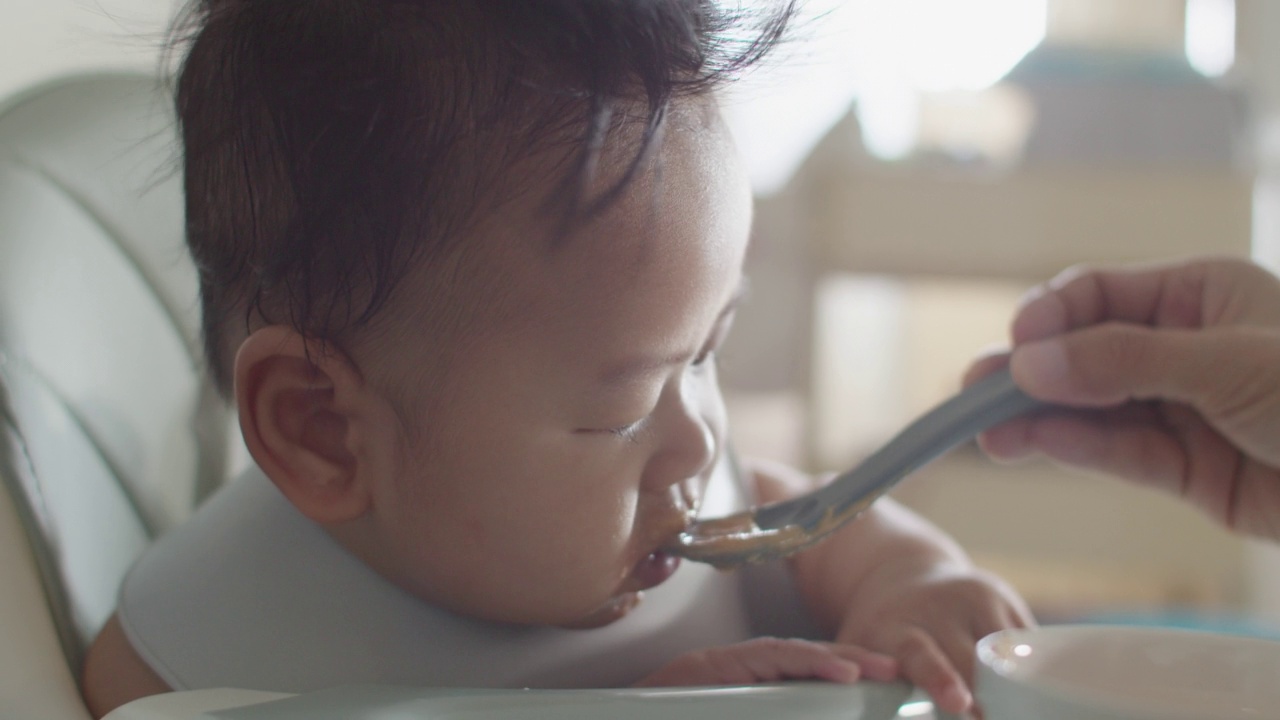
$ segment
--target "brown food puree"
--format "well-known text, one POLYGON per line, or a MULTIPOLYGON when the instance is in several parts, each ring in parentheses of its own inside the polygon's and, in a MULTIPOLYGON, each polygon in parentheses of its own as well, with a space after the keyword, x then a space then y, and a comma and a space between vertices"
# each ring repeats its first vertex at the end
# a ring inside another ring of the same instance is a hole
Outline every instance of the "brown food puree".
POLYGON ((874 497, 850 506, 837 515, 830 507, 812 532, 799 525, 789 525, 775 529, 762 529, 755 524, 755 509, 720 518, 696 522, 679 535, 668 551, 691 560, 707 563, 721 569, 728 569, 745 564, 762 562, 791 555, 817 543, 866 509, 875 498, 874 497))

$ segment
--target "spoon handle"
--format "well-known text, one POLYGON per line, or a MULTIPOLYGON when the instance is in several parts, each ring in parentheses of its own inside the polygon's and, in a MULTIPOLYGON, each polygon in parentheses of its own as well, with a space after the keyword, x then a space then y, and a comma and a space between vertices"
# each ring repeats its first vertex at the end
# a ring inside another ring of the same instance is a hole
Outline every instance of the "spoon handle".
POLYGON ((1042 402, 1028 396, 1017 387, 1007 369, 1002 369, 971 386, 927 413, 908 426, 883 447, 853 469, 840 475, 823 488, 802 497, 757 509, 754 514, 756 525, 763 530, 776 529, 791 525, 800 526, 811 532, 829 516, 843 517, 855 506, 866 506, 907 476, 958 445, 975 437, 984 430, 1045 406, 1042 402))

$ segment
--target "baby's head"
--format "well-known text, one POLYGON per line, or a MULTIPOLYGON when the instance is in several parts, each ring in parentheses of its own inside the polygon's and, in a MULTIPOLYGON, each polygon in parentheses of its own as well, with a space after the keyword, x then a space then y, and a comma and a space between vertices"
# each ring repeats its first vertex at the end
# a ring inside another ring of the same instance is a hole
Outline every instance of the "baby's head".
POLYGON ((675 566, 657 549, 683 527, 698 504, 723 445, 726 424, 712 357, 731 320, 750 223, 750 194, 709 91, 768 50, 791 12, 782 7, 767 18, 729 16, 701 0, 205 0, 189 18, 190 48, 177 83, 184 142, 189 244, 200 272, 207 358, 221 388, 235 396, 247 445, 259 465, 294 505, 383 575, 426 600, 460 613, 506 622, 592 626, 618 619, 675 566))

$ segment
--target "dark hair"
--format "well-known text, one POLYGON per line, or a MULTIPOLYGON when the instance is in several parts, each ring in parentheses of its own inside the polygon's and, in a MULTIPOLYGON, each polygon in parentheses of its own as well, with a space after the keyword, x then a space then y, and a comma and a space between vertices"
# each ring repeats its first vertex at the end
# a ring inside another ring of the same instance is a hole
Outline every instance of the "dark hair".
POLYGON ((499 188, 506 168, 555 143, 569 150, 555 205, 564 218, 589 217, 617 197, 636 173, 673 98, 706 93, 755 62, 777 43, 793 12, 793 0, 764 12, 726 11, 709 0, 201 0, 188 6, 175 27, 173 47, 187 47, 176 80, 176 103, 183 139, 188 244, 199 271, 206 355, 219 387, 228 393, 237 321, 244 330, 255 313, 272 322, 286 322, 308 338, 329 341, 372 320, 412 264, 445 252, 481 211, 515 188, 499 188), (588 198, 587 179, 606 136, 622 122, 621 114, 640 131, 630 164, 611 187, 588 198), (623 103, 645 112, 615 113, 623 103))

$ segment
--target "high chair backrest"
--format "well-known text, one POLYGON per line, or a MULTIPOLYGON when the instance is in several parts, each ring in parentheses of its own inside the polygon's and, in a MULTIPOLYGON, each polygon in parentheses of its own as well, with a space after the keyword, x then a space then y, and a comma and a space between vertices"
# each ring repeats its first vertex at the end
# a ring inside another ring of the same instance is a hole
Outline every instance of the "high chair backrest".
POLYGON ((31 677, 32 655, 62 656, 62 672, 76 673, 84 647, 112 612, 122 575, 152 537, 183 519, 225 475, 227 411, 201 369, 196 275, 183 244, 182 201, 174 120, 167 92, 153 76, 102 75, 71 78, 36 88, 0 105, 0 420, 0 479, 6 492, 0 507, 0 638, 0 717, 58 717, 35 694, 65 692, 66 678, 31 677), (54 631, 58 646, 47 647, 54 631))

